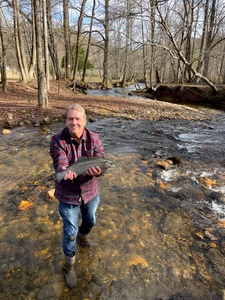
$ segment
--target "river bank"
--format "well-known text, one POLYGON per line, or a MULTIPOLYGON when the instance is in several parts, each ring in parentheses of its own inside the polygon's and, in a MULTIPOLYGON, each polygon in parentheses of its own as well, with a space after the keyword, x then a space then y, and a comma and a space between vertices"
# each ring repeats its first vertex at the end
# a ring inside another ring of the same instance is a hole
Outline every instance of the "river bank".
POLYGON ((210 106, 225 108, 225 86, 221 84, 218 87, 218 91, 216 92, 212 90, 212 88, 206 85, 197 85, 185 84, 187 85, 179 84, 160 84, 153 88, 147 88, 142 90, 140 89, 135 92, 131 92, 131 94, 139 95, 143 95, 145 97, 162 101, 181 104, 182 103, 189 103, 207 105, 212 105, 210 106))
POLYGON ((58 83, 54 81, 50 83, 49 102, 49 106, 45 109, 41 109, 37 107, 37 88, 36 83, 30 83, 26 85, 14 82, 9 83, 7 93, 3 93, 0 89, 0 129, 7 128, 11 128, 21 126, 41 126, 39 125, 60 121, 65 119, 65 110, 67 106, 75 102, 79 103, 86 109, 89 119, 115 117, 119 117, 125 119, 138 119, 161 120, 170 119, 203 120, 210 119, 211 116, 198 110, 186 107, 182 105, 149 99, 143 100, 104 96, 92 95, 87 95, 80 93, 74 92, 65 81, 58 83))

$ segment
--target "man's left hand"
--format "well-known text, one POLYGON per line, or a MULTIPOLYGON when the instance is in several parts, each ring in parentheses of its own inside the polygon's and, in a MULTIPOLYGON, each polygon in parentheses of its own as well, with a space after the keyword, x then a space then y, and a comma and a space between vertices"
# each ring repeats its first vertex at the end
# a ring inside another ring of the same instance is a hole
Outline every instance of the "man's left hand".
POLYGON ((88 169, 87 174, 87 175, 94 176, 99 176, 100 175, 102 171, 100 167, 98 166, 94 166, 96 167, 92 167, 88 169))

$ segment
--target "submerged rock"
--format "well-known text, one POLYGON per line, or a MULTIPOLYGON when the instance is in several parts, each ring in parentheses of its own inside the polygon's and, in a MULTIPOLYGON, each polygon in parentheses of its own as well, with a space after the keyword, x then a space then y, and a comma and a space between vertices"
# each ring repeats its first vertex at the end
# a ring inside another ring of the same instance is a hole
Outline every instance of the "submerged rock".
POLYGON ((7 129, 3 129, 2 132, 3 135, 7 135, 11 134, 11 130, 7 129))

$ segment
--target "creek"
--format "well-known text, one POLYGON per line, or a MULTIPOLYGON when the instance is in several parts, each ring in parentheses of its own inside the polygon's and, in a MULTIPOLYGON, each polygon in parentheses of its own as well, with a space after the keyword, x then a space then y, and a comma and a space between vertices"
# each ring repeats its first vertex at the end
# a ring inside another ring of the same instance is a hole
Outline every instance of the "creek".
MULTIPOLYGON (((127 98, 143 100, 149 100, 150 94, 148 93, 141 93, 142 90, 145 90, 145 84, 139 83, 139 84, 127 86, 123 88, 119 87, 115 87, 111 89, 107 90, 95 89, 91 90, 85 90, 85 94, 90 95, 99 95, 117 97, 123 98, 127 98)), ((195 100, 190 101, 190 99, 181 100, 179 96, 179 99, 176 98, 176 95, 173 95, 173 99, 171 95, 168 97, 164 97, 163 100, 170 103, 174 103, 197 109, 197 110, 202 111, 207 113, 208 112, 215 114, 220 114, 221 112, 224 113, 225 109, 224 105, 220 105, 212 102, 208 100, 209 101, 200 102, 198 98, 199 97, 198 93, 197 96, 195 100)), ((156 99, 154 97, 154 95, 152 99, 156 99)))
POLYGON ((0 212, 0 254, 1 258, 0 275, 0 298, 21 300, 65 299, 82 300, 86 299, 115 300, 170 300, 186 299, 197 300, 225 300, 225 218, 224 147, 225 122, 224 114, 219 114, 204 122, 177 120, 152 121, 146 120, 125 120, 114 118, 107 118, 88 123, 89 128, 98 132, 105 145, 106 156, 113 160, 114 164, 100 180, 101 186, 101 201, 97 216, 97 224, 91 236, 98 244, 97 248, 78 248, 76 266, 78 286, 71 290, 66 286, 61 268, 63 260, 61 243, 62 233, 62 223, 58 211, 58 202, 47 197, 48 191, 54 188, 52 160, 49 155, 49 145, 51 136, 63 128, 64 124, 60 122, 43 127, 22 127, 13 129, 10 135, 0 136, 0 169, 1 173, 0 192, 1 203, 0 212))

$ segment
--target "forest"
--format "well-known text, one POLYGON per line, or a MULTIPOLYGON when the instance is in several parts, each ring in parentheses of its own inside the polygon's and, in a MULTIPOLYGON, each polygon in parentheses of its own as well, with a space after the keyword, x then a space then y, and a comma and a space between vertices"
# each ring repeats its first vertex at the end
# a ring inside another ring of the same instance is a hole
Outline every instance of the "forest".
POLYGON ((210 86, 214 92, 218 90, 217 85, 225 83, 225 0, 141 0, 137 1, 129 0, 40 0, 0 0, 0 61, 2 90, 7 93, 7 70, 19 74, 20 81, 27 83, 36 79, 38 86, 38 106, 42 108, 48 107, 48 95, 50 79, 58 80, 63 79, 73 82, 79 81, 88 83, 91 78, 100 78, 102 88, 106 89, 111 88, 113 84, 124 86, 129 82, 136 83, 140 82, 145 83, 146 87, 153 87, 159 83, 202 84, 210 86))

